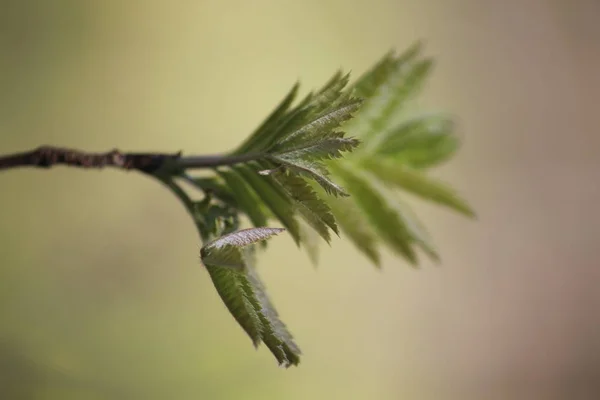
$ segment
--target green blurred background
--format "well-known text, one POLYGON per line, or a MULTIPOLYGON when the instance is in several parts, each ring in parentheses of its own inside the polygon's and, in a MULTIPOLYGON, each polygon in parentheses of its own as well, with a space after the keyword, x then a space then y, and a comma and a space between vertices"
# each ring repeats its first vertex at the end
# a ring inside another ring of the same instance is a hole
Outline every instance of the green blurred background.
POLYGON ((275 303, 305 353, 299 368, 280 369, 266 349, 255 350, 219 299, 199 261, 200 244, 186 211, 167 190, 141 174, 57 168, 51 171, 16 170, 0 174, 0 399, 591 399, 600 397, 600 276, 596 252, 600 236, 597 115, 600 59, 600 3, 594 0, 426 1, 152 1, 2 0, 0 10, 0 154, 51 144, 91 150, 179 151, 194 155, 231 150, 262 120, 297 78, 306 90, 320 85, 340 66, 359 75, 391 48, 402 50, 421 37, 439 64, 420 101, 423 109, 446 110, 457 116, 464 145, 455 160, 435 173, 460 189, 481 215, 474 223, 428 204, 416 203, 440 248, 444 264, 439 268, 426 263, 418 272, 389 255, 379 273, 343 239, 322 247, 321 263, 316 271, 288 237, 275 238, 259 266, 275 303))

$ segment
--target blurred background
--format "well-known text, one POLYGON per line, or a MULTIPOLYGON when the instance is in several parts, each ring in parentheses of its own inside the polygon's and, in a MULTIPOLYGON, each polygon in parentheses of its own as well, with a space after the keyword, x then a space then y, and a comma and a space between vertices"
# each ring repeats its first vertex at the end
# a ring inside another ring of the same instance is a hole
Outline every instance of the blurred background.
POLYGON ((316 270, 286 235, 276 238, 261 260, 260 271, 281 314, 305 352, 299 368, 280 369, 265 347, 255 351, 248 338, 228 313, 199 262, 199 241, 185 210, 167 190, 141 174, 59 168, 49 171, 21 169, 0 174, 0 399, 600 399, 600 273, 597 256, 600 233, 597 112, 600 83, 600 3, 594 0, 418 1, 151 1, 1 0, 0 5, 0 153, 23 151, 46 143, 89 150, 178 151, 193 155, 231 150, 255 128, 298 78, 306 91, 323 83, 339 67, 361 74, 391 48, 401 51, 418 39, 425 39, 427 53, 437 59, 437 68, 419 101, 424 109, 444 110, 456 115, 464 143, 457 157, 435 173, 455 186, 474 206, 480 217, 475 223, 423 202, 417 207, 440 249, 444 264, 415 270, 388 254, 382 271, 377 271, 343 239, 322 247, 321 263, 316 270))

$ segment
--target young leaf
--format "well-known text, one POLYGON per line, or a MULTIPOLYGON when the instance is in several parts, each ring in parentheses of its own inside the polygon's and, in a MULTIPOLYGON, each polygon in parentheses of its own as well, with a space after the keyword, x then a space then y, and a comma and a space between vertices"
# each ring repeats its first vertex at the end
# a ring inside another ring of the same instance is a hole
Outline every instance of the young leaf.
POLYGON ((241 210, 247 214, 254 226, 259 227, 267 225, 267 217, 263 212, 259 197, 256 195, 239 174, 232 170, 226 170, 220 169, 216 171, 221 176, 232 193, 241 210))
POLYGON ((394 161, 416 168, 423 169, 435 166, 450 159, 459 148, 459 143, 458 138, 452 135, 438 135, 440 136, 418 137, 412 138, 406 141, 404 149, 390 156, 394 161))
POLYGON ((302 245, 306 250, 309 258, 312 264, 316 266, 319 261, 319 254, 320 236, 304 219, 300 221, 300 229, 301 241, 302 245))
POLYGON ((284 156, 292 160, 296 159, 315 160, 342 158, 342 152, 352 152, 360 143, 359 139, 349 138, 345 138, 343 132, 335 132, 325 138, 319 140, 309 141, 295 146, 291 146, 282 151, 275 151, 271 154, 278 156, 284 156))
POLYGON ((265 240, 283 231, 285 229, 261 227, 262 228, 248 228, 224 235, 204 245, 201 250, 201 258, 205 264, 224 266, 234 268, 243 268, 245 264, 244 254, 240 249, 260 241, 265 240))
POLYGON ((453 135, 454 123, 450 119, 440 115, 426 115, 413 118, 406 121, 384 134, 374 152, 384 157, 390 157, 413 167, 429 167, 444 161, 455 152, 458 147, 458 139, 453 135))
POLYGON ((467 202, 463 199, 449 186, 428 176, 422 172, 389 160, 381 160, 373 158, 369 158, 364 160, 362 164, 380 179, 389 185, 402 188, 423 198, 451 208, 469 217, 475 217, 475 214, 467 202))
POLYGON ((404 202, 399 198, 388 192, 387 196, 395 199, 393 206, 394 210, 396 211, 398 216, 402 221, 414 243, 421 248, 425 254, 429 256, 434 262, 439 262, 440 258, 429 234, 424 226, 408 204, 404 202))
POLYGON ((216 289, 230 312, 250 337, 256 348, 262 341, 267 346, 280 364, 286 367, 299 364, 301 352, 284 324, 281 320, 269 299, 263 286, 254 268, 250 266, 244 270, 238 270, 219 266, 207 265, 207 269, 216 289))
POLYGON ((399 56, 395 56, 394 51, 390 51, 372 68, 361 76, 353 86, 356 96, 367 99, 372 97, 375 93, 389 78, 392 72, 396 69, 398 65, 412 62, 417 55, 422 51, 422 42, 416 42, 403 53, 399 56))
POLYGON ((387 91, 383 91, 374 101, 379 111, 370 122, 372 128, 368 134, 372 136, 384 132, 390 128, 393 118, 400 110, 408 98, 416 94, 422 85, 429 73, 433 65, 433 61, 429 59, 416 62, 409 70, 404 70, 403 66, 397 68, 396 73, 392 78, 389 84, 394 89, 387 91))
POLYGON ((315 113, 318 113, 334 104, 342 95, 342 92, 348 83, 350 74, 342 75, 342 71, 338 70, 334 76, 330 79, 311 101, 309 105, 313 108, 315 113))
POLYGON ((262 332, 264 328, 256 308, 251 299, 253 295, 248 282, 245 272, 227 267, 205 264, 214 285, 219 295, 230 312, 239 324, 250 337, 256 348, 262 341, 262 332))
POLYGON ((326 110, 311 120, 306 122, 302 127, 281 136, 275 145, 272 149, 271 153, 281 153, 288 149, 293 149, 307 143, 314 143, 324 139, 329 135, 345 121, 349 120, 362 104, 362 100, 351 98, 341 104, 326 110))
POLYGON ((278 172, 272 175, 276 182, 280 184, 291 198, 295 201, 298 212, 304 217, 305 221, 319 233, 325 241, 330 242, 329 228, 337 234, 339 234, 335 219, 331 212, 330 207, 321 199, 317 195, 309 184, 303 179, 290 173, 278 172))
POLYGON ((390 199, 386 197, 375 180, 365 175, 348 164, 340 161, 331 165, 332 171, 342 180, 358 206, 369 220, 374 229, 391 248, 406 259, 414 266, 417 262, 416 255, 411 245, 412 239, 406 226, 394 208, 393 203, 390 199))
POLYGON ((279 233, 284 229, 274 228, 251 228, 227 234, 203 246, 201 253, 201 257, 218 292, 230 312, 250 337, 256 347, 262 342, 268 347, 280 364, 288 367, 299 363, 300 350, 278 315, 267 295, 264 286, 258 276, 252 263, 252 256, 246 251, 246 247, 279 233))
POLYGON ((230 189, 225 185, 214 177, 192 177, 184 175, 185 180, 192 184, 199 189, 206 192, 210 192, 214 196, 220 199, 224 202, 234 207, 239 207, 238 203, 234 195, 230 189))
POLYGON ((377 246, 378 239, 368 219, 364 216, 362 211, 356 204, 353 197, 347 198, 342 198, 328 197, 327 202, 331 208, 336 221, 341 230, 366 257, 373 262, 375 266, 380 267, 380 255, 377 246))
POLYGON ((352 122, 346 125, 343 128, 353 136, 360 137, 369 137, 369 148, 376 144, 375 137, 385 132, 392 127, 398 113, 404 106, 408 99, 418 93, 430 71, 433 64, 431 59, 418 60, 419 44, 400 56, 392 60, 390 65, 383 63, 377 79, 371 79, 365 78, 369 83, 368 97, 364 97, 366 101, 359 114, 352 122))
POLYGON ((297 244, 300 245, 300 239, 299 226, 295 217, 293 201, 283 193, 270 181, 271 177, 259 175, 258 171, 262 169, 255 164, 245 165, 235 166, 233 169, 241 175, 249 185, 279 220, 292 236, 297 244))
POLYGON ((300 360, 301 351, 293 339, 293 337, 281 319, 266 293, 266 289, 259 278, 254 267, 249 265, 247 271, 247 277, 250 284, 253 289, 258 305, 260 311, 259 316, 263 327, 262 334, 262 340, 274 355, 280 364, 286 367, 299 364, 300 360))
POLYGON ((277 125, 285 118, 288 111, 297 94, 299 87, 299 83, 296 83, 282 101, 260 126, 233 154, 241 154, 255 151, 263 147, 259 142, 268 142, 270 136, 277 134, 277 125))
POLYGON ((288 159, 283 156, 273 156, 269 158, 276 163, 284 166, 289 170, 297 174, 313 180, 323 187, 323 188, 328 194, 336 196, 348 196, 345 190, 340 186, 335 183, 328 177, 329 173, 322 163, 315 161, 309 161, 294 159, 288 159))
POLYGON ((368 99, 372 97, 380 86, 387 80, 395 65, 395 52, 391 49, 382 59, 369 70, 362 75, 353 85, 354 94, 358 97, 368 99))

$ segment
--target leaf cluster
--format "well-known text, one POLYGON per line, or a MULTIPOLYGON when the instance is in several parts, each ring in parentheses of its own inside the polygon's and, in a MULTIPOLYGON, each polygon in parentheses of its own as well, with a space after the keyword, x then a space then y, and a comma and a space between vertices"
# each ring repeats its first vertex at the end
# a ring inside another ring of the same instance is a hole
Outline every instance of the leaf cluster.
POLYGON ((266 240, 283 229, 266 227, 273 219, 281 224, 299 246, 305 246, 316 263, 318 246, 313 236, 318 235, 329 244, 332 233, 348 237, 375 265, 379 266, 381 246, 386 246, 416 266, 418 247, 436 261, 439 257, 424 227, 396 189, 400 189, 470 216, 475 215, 468 204, 448 185, 430 176, 429 169, 449 159, 459 147, 451 119, 435 114, 415 116, 407 111, 407 106, 423 86, 433 64, 431 59, 422 57, 420 43, 399 55, 390 53, 354 83, 349 86, 349 75, 339 71, 318 90, 307 95, 294 106, 300 86, 295 85, 261 125, 236 149, 227 155, 241 161, 214 167, 214 176, 194 178, 183 171, 178 175, 205 193, 203 201, 193 201, 174 179, 164 177, 160 178, 182 201, 192 216, 204 244, 201 250, 201 259, 225 305, 256 346, 264 342, 282 366, 298 365, 301 352, 269 300, 254 265, 255 254, 266 246, 266 240), (246 221, 253 227, 239 230, 246 221))
POLYGON ((476 216, 470 206, 451 186, 431 176, 430 169, 449 159, 459 147, 459 141, 454 132, 454 124, 450 118, 436 113, 417 115, 409 108, 411 101, 419 94, 432 70, 434 60, 422 56, 422 43, 417 43, 401 54, 389 53, 369 71, 356 81, 353 87, 355 95, 365 100, 364 104, 355 118, 344 125, 344 130, 353 136, 362 140, 365 144, 343 160, 328 165, 333 175, 344 184, 351 196, 347 201, 330 200, 329 204, 335 217, 343 232, 375 265, 380 265, 380 245, 382 244, 398 254, 414 266, 418 264, 416 248, 419 248, 434 261, 439 261, 439 256, 424 226, 401 195, 408 193, 449 208, 469 217, 476 216))

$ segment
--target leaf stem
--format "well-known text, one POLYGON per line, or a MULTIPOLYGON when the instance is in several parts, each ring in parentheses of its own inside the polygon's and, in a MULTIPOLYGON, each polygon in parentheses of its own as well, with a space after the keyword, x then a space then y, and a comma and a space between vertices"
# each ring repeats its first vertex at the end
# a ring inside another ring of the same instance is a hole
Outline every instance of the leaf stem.
POLYGON ((228 166, 251 161, 259 159, 264 157, 264 154, 242 154, 240 155, 212 155, 192 156, 180 157, 177 161, 177 165, 184 169, 189 169, 212 168, 229 165, 228 166))

